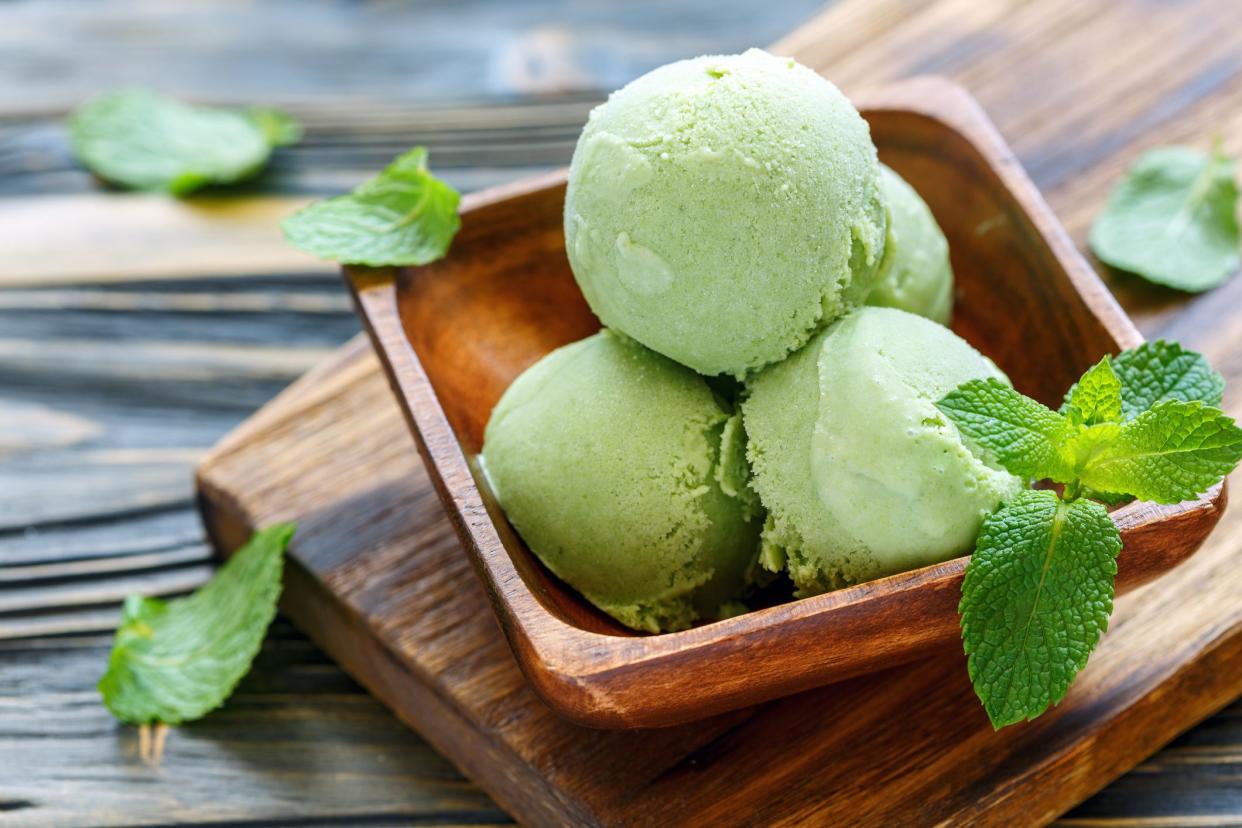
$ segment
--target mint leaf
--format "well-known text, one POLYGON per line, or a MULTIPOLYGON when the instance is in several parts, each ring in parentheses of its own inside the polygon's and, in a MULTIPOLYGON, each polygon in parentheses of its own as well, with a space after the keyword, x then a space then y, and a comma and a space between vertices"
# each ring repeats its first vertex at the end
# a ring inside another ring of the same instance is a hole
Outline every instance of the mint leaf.
POLYGON ((1224 413, 1199 401, 1187 402, 1164 400, 1120 427, 1116 432, 1084 454, 1081 464, 1081 483, 1092 490, 1130 494, 1140 499, 1164 503, 1175 503, 1197 497, 1233 470, 1242 457, 1242 430, 1224 413))
POLYGON ((378 176, 359 186, 349 195, 332 198, 312 204, 284 220, 282 227, 287 240, 295 246, 314 255, 346 264, 377 266, 422 265, 443 257, 460 226, 457 210, 459 195, 455 190, 429 173, 425 148, 417 147, 399 157, 378 176))
POLYGON ((1132 419, 1162 400, 1201 401, 1207 405, 1219 407, 1222 401, 1225 382, 1200 353, 1184 349, 1179 343, 1157 340, 1123 352, 1112 360, 1114 370, 1121 384, 1124 419, 1132 419))
POLYGON ((1069 482, 1072 472, 1060 450, 1060 446, 1073 431, 1073 424, 1062 415, 1023 395, 996 379, 972 380, 957 387, 937 403, 938 408, 952 421, 963 435, 994 456, 998 463, 1013 474, 1030 479, 1050 478, 1062 482, 1069 482))
POLYGON ((1136 274, 1156 283, 1191 292, 1204 291, 1221 283, 1238 269, 1239 227, 1236 216, 1238 196, 1232 161, 1215 148, 1210 155, 1185 147, 1165 147, 1151 150, 1142 155, 1110 195, 1106 208, 1091 228, 1088 244, 1100 260, 1113 267, 1136 274))
POLYGON ((262 529, 217 572, 211 581, 189 596, 167 602, 133 595, 127 600, 106 671, 97 686, 107 707, 119 719, 130 724, 177 723, 196 719, 222 704, 249 668, 275 612, 280 591, 284 551, 296 528, 290 524, 281 524, 262 529))
POLYGON ((182 196, 207 184, 236 182, 256 174, 265 165, 274 146, 292 142, 301 134, 289 117, 271 110, 244 111, 193 106, 146 91, 130 90, 101 95, 78 108, 70 118, 70 138, 75 156, 96 175, 114 184, 138 190, 160 191, 182 196))
POLYGON ((1105 356, 1101 361, 1087 371, 1072 388, 1062 412, 1072 422, 1078 425, 1091 425, 1108 422, 1120 422, 1122 415, 1121 384, 1112 367, 1109 357, 1105 356))
POLYGON ((1033 718, 1061 699, 1105 631, 1112 609, 1117 555, 1121 547, 1119 531, 1101 505, 1085 500, 1063 502, 1051 491, 1026 491, 985 519, 964 580, 960 606, 962 635, 971 681, 995 728, 1033 718))

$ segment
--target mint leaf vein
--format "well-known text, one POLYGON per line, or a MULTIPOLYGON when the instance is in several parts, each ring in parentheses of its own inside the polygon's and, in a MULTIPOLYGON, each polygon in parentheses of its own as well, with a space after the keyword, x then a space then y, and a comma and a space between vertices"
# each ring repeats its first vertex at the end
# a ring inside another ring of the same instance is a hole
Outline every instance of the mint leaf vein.
POLYGON ((1219 285, 1238 269, 1240 233, 1236 215, 1238 189, 1234 180, 1233 162, 1216 148, 1210 155, 1185 147, 1162 147, 1145 152, 1111 193, 1107 205, 1090 230, 1089 245, 1097 257, 1106 264, 1169 287, 1196 293, 1219 285))
POLYGON ((1082 484, 1092 489, 1131 494, 1141 499, 1162 503, 1175 503, 1195 498, 1233 470, 1242 457, 1242 432, 1232 419, 1219 410, 1197 401, 1189 403, 1165 399, 1121 427, 1114 438, 1101 445, 1083 465, 1081 475, 1082 484))

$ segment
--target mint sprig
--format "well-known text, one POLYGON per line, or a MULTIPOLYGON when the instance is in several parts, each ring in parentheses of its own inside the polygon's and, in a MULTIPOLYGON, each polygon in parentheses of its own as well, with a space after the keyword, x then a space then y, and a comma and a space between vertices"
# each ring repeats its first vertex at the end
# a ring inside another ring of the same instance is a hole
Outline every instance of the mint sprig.
POLYGON ((252 664, 275 613, 281 586, 284 552, 296 528, 289 523, 264 528, 219 569, 211 581, 187 597, 169 601, 132 595, 127 599, 106 671, 97 685, 106 706, 119 720, 135 725, 174 724, 198 719, 224 702, 252 664))
POLYGON ((417 147, 400 156, 379 175, 356 188, 351 194, 319 201, 288 217, 281 223, 286 239, 296 247, 319 257, 347 264, 374 266, 399 266, 422 265, 443 257, 460 226, 458 213, 459 193, 428 172, 426 149, 417 147))
POLYGON ((963 585, 959 614, 971 680, 995 728, 1035 717, 1062 698, 1106 628, 1114 593, 1115 558, 1121 547, 1120 533, 1099 501, 1112 504, 1134 497, 1166 504, 1195 498, 1218 483, 1242 461, 1242 429, 1218 408, 1224 383, 1201 356, 1172 343, 1156 342, 1102 360, 1082 375, 1057 413, 995 380, 972 380, 949 393, 937 405, 970 442, 1010 472, 1034 480, 1050 480, 1063 484, 1064 494, 1043 490, 1026 491, 985 518, 963 585))
POLYGON ((253 176, 264 167, 274 147, 296 142, 301 136, 300 127, 287 115, 271 109, 237 110, 189 105, 142 89, 107 93, 83 104, 70 117, 70 139, 76 158, 102 179, 130 189, 165 192, 181 197, 206 185, 233 183, 253 176))

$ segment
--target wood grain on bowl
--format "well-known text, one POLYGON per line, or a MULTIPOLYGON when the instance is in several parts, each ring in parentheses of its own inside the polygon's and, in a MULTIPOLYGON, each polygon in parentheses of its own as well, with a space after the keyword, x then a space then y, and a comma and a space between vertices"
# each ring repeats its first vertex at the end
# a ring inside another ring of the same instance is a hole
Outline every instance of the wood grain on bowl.
MULTIPOLYGON (((599 327, 576 288, 564 253, 561 220, 564 172, 467 198, 462 227, 449 258, 421 269, 347 269, 357 302, 444 504, 484 583, 519 664, 549 705, 574 722, 606 728, 665 726, 685 722, 910 661, 958 638, 956 609, 966 557, 819 596, 773 606, 683 632, 636 637, 597 611, 545 571, 517 537, 471 464, 492 406, 517 374, 553 348, 581 338, 599 327)), ((1007 371, 1018 389, 1051 405, 1099 356, 1139 344, 1139 334, 1074 248, 985 115, 963 90, 945 81, 915 78, 858 100, 882 156, 924 196, 949 238, 957 280, 954 328, 1007 371)), ((1116 579, 1120 594, 1175 566, 1196 549, 1219 518, 1225 497, 1219 486, 1199 501, 1171 507, 1134 503, 1114 512, 1125 546, 1116 579)))

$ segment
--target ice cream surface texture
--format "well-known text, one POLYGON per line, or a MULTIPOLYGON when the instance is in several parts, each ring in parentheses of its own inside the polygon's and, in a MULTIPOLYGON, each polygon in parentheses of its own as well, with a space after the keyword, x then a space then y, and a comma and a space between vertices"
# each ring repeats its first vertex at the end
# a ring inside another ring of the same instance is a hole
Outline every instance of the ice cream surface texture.
POLYGON ((694 372, 607 330, 552 352, 519 376, 500 399, 486 428, 483 459, 489 482, 515 529, 550 570, 602 610, 629 627, 654 632, 684 629, 700 618, 715 618, 729 601, 738 598, 755 561, 761 523, 757 501, 747 487, 747 471, 740 417, 694 372))
POLYGON ((914 189, 887 165, 881 165, 881 187, 888 213, 886 244, 876 283, 867 299, 869 305, 893 307, 926 317, 942 324, 947 324, 951 314, 953 298, 953 278, 947 242, 928 206, 914 189))
POLYGON ((884 249, 885 213, 879 189, 879 164, 867 123, 834 85, 796 62, 753 49, 741 55, 700 57, 663 66, 630 83, 593 111, 578 142, 570 168, 564 215, 567 253, 575 275, 592 309, 604 323, 700 373, 737 375, 780 360, 806 342, 820 327, 866 299, 884 249))
POLYGON ((934 405, 944 394, 971 378, 1004 377, 994 364, 945 327, 898 309, 867 307, 836 322, 789 359, 758 374, 750 381, 743 411, 755 488, 768 510, 760 558, 768 569, 786 567, 800 595, 809 595, 945 560, 971 550, 983 517, 1022 488, 1024 482, 982 460, 934 405))

